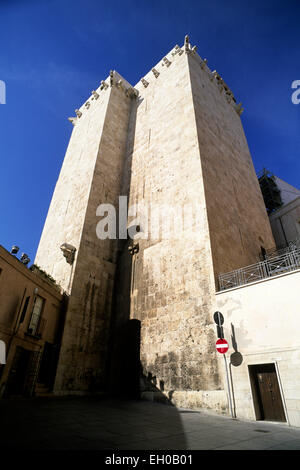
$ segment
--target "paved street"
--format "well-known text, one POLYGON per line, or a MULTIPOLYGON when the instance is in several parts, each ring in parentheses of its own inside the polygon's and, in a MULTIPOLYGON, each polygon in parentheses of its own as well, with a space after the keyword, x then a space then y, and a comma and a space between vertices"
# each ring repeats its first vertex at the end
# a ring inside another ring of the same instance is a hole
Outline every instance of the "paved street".
POLYGON ((35 399, 0 400, 0 414, 1 418, 0 435, 1 448, 9 449, 33 449, 104 450, 184 450, 188 449, 237 450, 261 450, 265 449, 288 450, 300 449, 300 430, 283 425, 261 422, 248 422, 196 411, 180 409, 171 406, 142 401, 116 401, 98 398, 39 398, 35 399))

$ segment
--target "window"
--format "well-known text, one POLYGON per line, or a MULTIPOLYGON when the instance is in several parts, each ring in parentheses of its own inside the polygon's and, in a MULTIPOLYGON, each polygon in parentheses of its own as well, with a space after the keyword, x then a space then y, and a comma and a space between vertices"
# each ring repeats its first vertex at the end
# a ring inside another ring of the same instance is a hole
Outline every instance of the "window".
POLYGON ((28 329, 29 334, 35 335, 40 322, 41 316, 44 306, 45 301, 42 297, 38 296, 35 297, 32 314, 28 329))

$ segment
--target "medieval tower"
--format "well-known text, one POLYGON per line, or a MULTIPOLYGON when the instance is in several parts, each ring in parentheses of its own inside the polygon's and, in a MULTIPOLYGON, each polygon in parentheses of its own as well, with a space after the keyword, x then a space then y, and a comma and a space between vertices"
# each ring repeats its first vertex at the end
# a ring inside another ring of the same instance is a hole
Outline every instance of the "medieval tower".
POLYGON ((219 409, 226 405, 222 371, 215 353, 216 336, 212 318, 216 307, 217 274, 257 262, 261 247, 270 248, 274 243, 263 200, 240 119, 241 109, 227 85, 216 71, 212 72, 186 37, 183 47, 175 46, 134 88, 114 71, 76 112, 76 117, 71 118, 74 128, 53 196, 37 253, 35 263, 54 277, 70 296, 55 385, 56 394, 100 392, 110 387, 125 389, 128 385, 118 381, 118 373, 123 367, 129 343, 122 341, 130 321, 141 326, 135 340, 139 342, 142 375, 152 381, 154 388, 183 406, 212 406, 219 409), (120 201, 127 197, 128 218, 125 222, 125 233, 117 227, 115 237, 99 238, 95 229, 109 204, 114 207, 118 218, 120 201), (160 228, 175 206, 181 212, 184 230, 179 230, 173 217, 172 225, 177 228, 166 237, 160 228), (153 207, 161 209, 155 224, 142 217, 137 223, 132 208, 155 212, 153 207), (134 239, 127 238, 127 229, 136 229, 134 239))

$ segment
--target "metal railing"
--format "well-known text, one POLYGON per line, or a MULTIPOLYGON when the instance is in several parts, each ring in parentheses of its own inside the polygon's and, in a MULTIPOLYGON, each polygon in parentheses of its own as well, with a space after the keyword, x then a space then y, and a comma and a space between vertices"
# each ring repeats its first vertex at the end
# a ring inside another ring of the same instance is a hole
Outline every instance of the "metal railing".
POLYGON ((297 238, 292 241, 291 241, 286 244, 267 250, 266 251, 264 256, 263 257, 261 253, 261 260, 263 261, 266 259, 268 259, 276 257, 298 249, 300 249, 300 238, 297 238))
POLYGON ((291 251, 287 251, 279 256, 273 256, 258 263, 241 268, 228 273, 220 274, 218 277, 220 291, 236 287, 274 276, 298 269, 300 268, 300 248, 296 248, 291 251))

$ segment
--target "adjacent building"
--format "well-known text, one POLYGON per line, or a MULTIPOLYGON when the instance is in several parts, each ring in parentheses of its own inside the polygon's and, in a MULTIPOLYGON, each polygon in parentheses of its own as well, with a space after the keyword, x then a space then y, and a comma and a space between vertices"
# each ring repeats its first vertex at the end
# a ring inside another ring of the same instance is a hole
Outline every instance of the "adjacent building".
POLYGON ((269 217, 270 222, 277 248, 282 248, 287 246, 291 243, 296 242, 300 239, 300 190, 294 187, 266 170, 264 170, 259 176, 259 181, 269 217))
POLYGON ((58 286, 49 281, 40 270, 31 271, 16 257, 0 246, 0 341, 5 350, 5 363, 0 364, 0 397, 23 396, 30 396, 48 393, 53 389, 64 319, 64 310, 65 302, 58 286))

